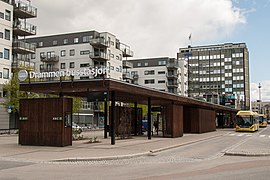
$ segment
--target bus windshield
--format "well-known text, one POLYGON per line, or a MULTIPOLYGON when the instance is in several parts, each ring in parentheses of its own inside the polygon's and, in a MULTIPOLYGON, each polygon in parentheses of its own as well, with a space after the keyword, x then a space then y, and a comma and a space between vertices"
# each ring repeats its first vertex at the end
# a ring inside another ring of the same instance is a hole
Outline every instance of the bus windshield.
POLYGON ((253 119, 249 117, 251 116, 237 116, 236 119, 236 123, 238 126, 245 127, 249 127, 253 124, 252 120, 253 119))

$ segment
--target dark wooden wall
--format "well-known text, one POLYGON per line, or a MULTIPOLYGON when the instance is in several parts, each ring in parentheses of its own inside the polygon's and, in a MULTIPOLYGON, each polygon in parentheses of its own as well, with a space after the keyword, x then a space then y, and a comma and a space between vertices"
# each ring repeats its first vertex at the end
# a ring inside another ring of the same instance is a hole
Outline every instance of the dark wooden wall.
POLYGON ((184 107, 184 133, 201 133, 215 131, 216 129, 216 121, 215 123, 216 117, 216 112, 213 110, 209 110, 197 108, 189 107, 184 107))
POLYGON ((63 146, 72 145, 72 126, 65 126, 65 117, 67 112, 72 115, 72 99, 68 98, 41 98, 39 99, 24 99, 20 100, 20 106, 19 139, 19 144, 24 145, 54 146, 63 146))
POLYGON ((170 134, 172 138, 177 137, 182 137, 183 135, 183 106, 172 104, 168 106, 167 105, 166 111, 167 109, 166 116, 166 134, 170 134))

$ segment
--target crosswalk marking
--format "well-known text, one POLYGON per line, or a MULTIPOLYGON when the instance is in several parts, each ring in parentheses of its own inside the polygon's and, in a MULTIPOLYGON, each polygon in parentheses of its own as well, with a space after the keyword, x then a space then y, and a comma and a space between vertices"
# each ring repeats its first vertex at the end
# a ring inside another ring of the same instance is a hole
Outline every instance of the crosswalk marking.
MULTIPOLYGON (((252 134, 240 133, 239 134, 237 133, 238 134, 233 133, 227 134, 230 136, 244 137, 251 137, 255 135, 256 134, 252 134)), ((267 137, 270 138, 270 135, 259 135, 260 139, 261 138, 267 137)))

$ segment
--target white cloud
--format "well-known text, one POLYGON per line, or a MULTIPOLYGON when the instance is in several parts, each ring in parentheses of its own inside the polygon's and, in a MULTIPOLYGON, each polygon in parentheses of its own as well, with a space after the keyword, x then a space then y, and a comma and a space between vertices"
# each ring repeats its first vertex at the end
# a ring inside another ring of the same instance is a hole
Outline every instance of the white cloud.
POLYGON ((38 35, 56 34, 69 32, 89 30, 106 31, 116 35, 123 43, 130 45, 134 52, 136 57, 149 57, 166 56, 175 57, 179 47, 186 47, 188 44, 188 36, 192 32, 192 40, 194 45, 200 43, 210 43, 215 40, 224 38, 234 31, 235 27, 246 22, 246 20, 241 10, 233 6, 231 0, 165 0, 108 0, 68 0, 59 0, 55 1, 33 1, 33 5, 38 8, 38 19, 31 21, 38 26, 38 35))
MULTIPOLYGON (((270 99, 270 80, 265 80, 267 81, 263 81, 259 84, 261 84, 261 97, 262 101, 268 101, 269 103, 270 99)), ((250 85, 250 89, 251 101, 255 101, 259 99, 259 87, 258 89, 259 83, 251 83, 250 85)))

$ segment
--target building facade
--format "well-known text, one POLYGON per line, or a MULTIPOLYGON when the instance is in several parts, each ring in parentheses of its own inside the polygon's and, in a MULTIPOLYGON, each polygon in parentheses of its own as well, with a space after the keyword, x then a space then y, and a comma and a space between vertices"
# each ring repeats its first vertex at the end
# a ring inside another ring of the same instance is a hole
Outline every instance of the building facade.
POLYGON ((33 25, 27 22, 27 19, 37 17, 37 9, 31 5, 30 1, 26 2, 19 0, 18 1, 12 0, 1 0, 0 3, 0 104, 0 129, 10 129, 10 121, 8 113, 6 108, 1 105, 4 101, 3 97, 7 94, 3 90, 3 85, 9 81, 12 76, 12 72, 16 71, 21 66, 31 66, 33 69, 33 64, 30 63, 29 54, 36 52, 33 44, 29 44, 25 39, 26 36, 32 35, 36 35, 36 26, 33 25))
POLYGON ((268 101, 264 102, 258 101, 252 101, 251 103, 252 111, 255 112, 265 114, 268 118, 269 120, 269 118, 270 102, 268 101))
MULTIPOLYGON (((122 80, 123 64, 123 58, 129 56, 126 52, 128 46, 122 45, 115 35, 105 32, 100 33, 95 31, 87 31, 83 32, 80 32, 46 36, 31 38, 26 40, 36 45, 36 53, 31 55, 31 62, 35 62, 35 72, 40 72, 38 73, 47 72, 64 71, 71 70, 75 72, 80 71, 84 71, 84 69, 99 68, 106 68, 107 70, 106 74, 102 77, 108 78, 112 78, 122 80)), ((96 77, 92 74, 73 74, 73 79, 83 79, 100 78, 100 76, 96 77)))
POLYGON ((132 67, 127 71, 129 76, 133 78, 130 82, 136 84, 153 88, 163 91, 169 92, 180 95, 187 96, 187 60, 178 60, 174 58, 164 57, 160 57, 162 58, 158 58, 136 59, 128 60, 129 63, 132 63, 132 67))
POLYGON ((232 101, 237 103, 237 109, 250 109, 250 95, 249 72, 249 54, 248 49, 245 43, 228 43, 224 44, 204 46, 198 46, 194 47, 180 48, 176 58, 188 61, 188 95, 191 97, 200 97, 202 96, 207 98, 209 95, 213 98, 216 97, 216 103, 225 105, 228 103, 223 101, 228 97, 232 97, 235 99, 229 99, 229 104, 231 100, 232 101))

